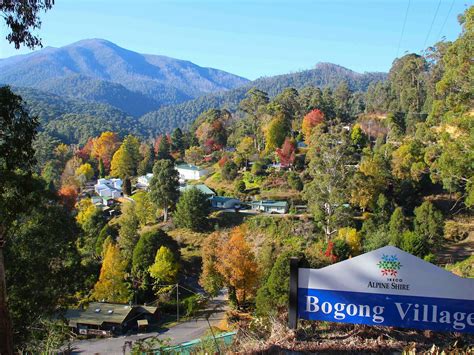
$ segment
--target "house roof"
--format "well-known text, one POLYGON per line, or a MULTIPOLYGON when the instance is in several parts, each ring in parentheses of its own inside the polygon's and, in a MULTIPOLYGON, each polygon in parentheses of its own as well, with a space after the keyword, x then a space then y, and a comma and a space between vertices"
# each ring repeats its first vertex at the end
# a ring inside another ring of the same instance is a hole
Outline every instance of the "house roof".
POLYGON ((196 171, 200 171, 205 170, 201 168, 191 164, 181 164, 176 166, 176 169, 187 170, 196 171))
POLYGON ((256 206, 275 207, 279 207, 286 208, 288 204, 287 201, 281 201, 267 200, 264 200, 260 201, 253 201, 252 200, 251 205, 256 206))
POLYGON ((86 310, 78 309, 71 309, 66 312, 65 317, 69 322, 69 324, 74 326, 78 323, 84 324, 101 325, 105 322, 109 323, 120 324, 124 322, 127 317, 134 308, 138 307, 150 313, 154 313, 157 308, 149 306, 132 306, 125 304, 120 304, 97 302, 91 302, 86 310))
POLYGON ((222 203, 229 201, 236 201, 240 202, 241 201, 237 199, 232 197, 218 196, 213 196, 211 199, 211 201, 214 201, 222 203))
POLYGON ((215 192, 208 187, 204 184, 199 184, 191 185, 187 184, 187 185, 179 187, 180 192, 183 192, 188 190, 194 188, 198 189, 199 191, 206 195, 215 195, 215 192))

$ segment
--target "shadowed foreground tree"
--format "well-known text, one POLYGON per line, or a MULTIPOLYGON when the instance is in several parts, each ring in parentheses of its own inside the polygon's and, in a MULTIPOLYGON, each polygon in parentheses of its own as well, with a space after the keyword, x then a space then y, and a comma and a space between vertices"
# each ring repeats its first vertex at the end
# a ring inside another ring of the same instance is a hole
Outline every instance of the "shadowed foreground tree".
POLYGON ((39 12, 51 9, 54 3, 54 0, 39 0, 17 1, 0 1, 0 10, 7 26, 11 31, 5 38, 11 43, 13 43, 16 49, 19 49, 22 44, 29 48, 42 47, 41 38, 32 33, 32 31, 41 27, 41 21, 39 17, 39 12))
POLYGON ((7 234, 18 213, 25 210, 28 205, 28 191, 31 180, 31 173, 34 163, 34 154, 32 143, 35 137, 38 123, 37 119, 29 116, 23 105, 21 97, 14 94, 9 87, 1 87, 0 92, 0 354, 13 354, 12 328, 8 309, 3 250, 5 246, 7 234))

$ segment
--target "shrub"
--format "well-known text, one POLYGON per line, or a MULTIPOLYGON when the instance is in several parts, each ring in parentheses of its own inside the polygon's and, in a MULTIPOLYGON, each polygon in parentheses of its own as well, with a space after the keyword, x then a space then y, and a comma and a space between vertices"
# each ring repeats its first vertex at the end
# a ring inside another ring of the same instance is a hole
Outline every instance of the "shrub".
POLYGON ((238 168, 236 164, 232 161, 227 161, 222 168, 221 171, 222 178, 225 180, 230 181, 234 180, 237 176, 238 172, 238 168))
POLYGON ((252 164, 251 173, 256 176, 259 176, 264 174, 265 172, 265 167, 263 163, 259 161, 255 161, 253 165, 252 164))
POLYGON ((295 172, 291 172, 288 174, 287 181, 288 183, 291 188, 298 191, 302 191, 303 189, 303 183, 301 179, 298 174, 294 173, 295 172))

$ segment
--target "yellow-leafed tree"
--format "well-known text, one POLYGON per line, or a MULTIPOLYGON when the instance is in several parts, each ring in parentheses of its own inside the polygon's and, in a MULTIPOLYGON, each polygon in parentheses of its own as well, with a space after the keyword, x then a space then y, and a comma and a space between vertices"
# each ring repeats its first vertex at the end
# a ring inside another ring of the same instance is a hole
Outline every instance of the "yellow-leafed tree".
POLYGON ((231 297, 235 295, 235 300, 238 306, 244 303, 247 299, 255 294, 258 278, 258 266, 255 260, 255 256, 245 238, 245 229, 242 227, 237 227, 232 230, 230 238, 222 247, 219 253, 219 257, 217 269, 224 279, 224 283, 228 286, 231 297))
POLYGON ((157 251, 154 264, 149 268, 150 275, 155 279, 157 283, 171 283, 175 281, 178 272, 179 266, 175 259, 175 257, 170 249, 162 245, 158 251, 157 251))
POLYGON ((112 243, 107 245, 101 270, 99 279, 94 288, 92 298, 98 300, 104 300, 108 302, 124 303, 129 301, 130 293, 125 280, 126 272, 125 273, 126 263, 122 258, 118 246, 112 243))

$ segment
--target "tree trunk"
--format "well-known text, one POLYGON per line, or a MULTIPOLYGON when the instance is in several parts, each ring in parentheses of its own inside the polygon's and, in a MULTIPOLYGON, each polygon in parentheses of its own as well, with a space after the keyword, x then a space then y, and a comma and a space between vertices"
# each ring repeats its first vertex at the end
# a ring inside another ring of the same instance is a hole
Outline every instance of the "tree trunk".
POLYGON ((167 222, 168 218, 168 206, 165 206, 164 209, 164 222, 167 222))
POLYGON ((0 354, 5 355, 13 355, 13 339, 11 322, 8 310, 7 303, 7 298, 6 281, 4 260, 3 249, 4 251, 5 240, 0 229, 0 354))

